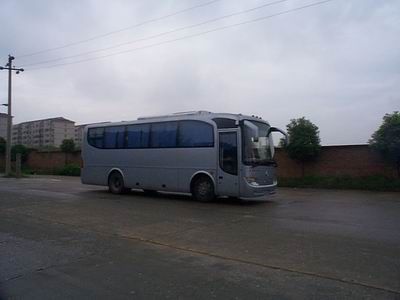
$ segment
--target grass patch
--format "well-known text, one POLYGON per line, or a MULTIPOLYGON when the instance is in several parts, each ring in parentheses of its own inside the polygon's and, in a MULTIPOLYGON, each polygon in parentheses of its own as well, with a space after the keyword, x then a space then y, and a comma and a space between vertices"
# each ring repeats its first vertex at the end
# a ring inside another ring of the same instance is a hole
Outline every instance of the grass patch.
POLYGON ((54 171, 55 175, 72 176, 80 176, 80 172, 81 170, 79 165, 75 164, 67 164, 62 168, 54 171))
POLYGON ((278 185, 282 187, 313 188, 340 189, 358 189, 363 190, 386 191, 400 191, 400 179, 389 178, 378 175, 375 176, 358 177, 342 176, 306 176, 302 178, 279 178, 278 185))
POLYGON ((23 174, 26 175, 52 175, 55 173, 50 170, 36 170, 28 168, 23 168, 22 171, 23 174))
POLYGON ((26 175, 52 175, 73 176, 80 176, 80 166, 77 164, 68 164, 63 167, 54 169, 34 169, 26 168, 26 167, 22 169, 22 173, 26 175))
MULTIPOLYGON (((11 171, 9 175, 3 175, 2 177, 5 178, 23 178, 30 177, 25 174, 26 173, 21 172, 21 176, 19 177, 17 177, 17 176, 16 172, 11 171)), ((0 176, 1 177, 1 174, 0 176)))

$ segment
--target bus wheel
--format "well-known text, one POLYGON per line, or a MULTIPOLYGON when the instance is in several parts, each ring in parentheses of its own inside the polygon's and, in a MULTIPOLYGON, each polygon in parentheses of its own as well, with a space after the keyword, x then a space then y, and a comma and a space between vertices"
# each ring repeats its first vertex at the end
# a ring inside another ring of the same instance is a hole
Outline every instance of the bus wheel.
POLYGON ((214 188, 212 181, 208 178, 204 176, 202 176, 195 180, 195 181, 192 188, 192 194, 194 198, 195 199, 199 201, 206 202, 212 201, 215 197, 214 188))
POLYGON ((120 172, 115 171, 110 174, 108 182, 109 190, 111 193, 116 194, 122 194, 129 190, 124 187, 124 182, 123 177, 120 172))

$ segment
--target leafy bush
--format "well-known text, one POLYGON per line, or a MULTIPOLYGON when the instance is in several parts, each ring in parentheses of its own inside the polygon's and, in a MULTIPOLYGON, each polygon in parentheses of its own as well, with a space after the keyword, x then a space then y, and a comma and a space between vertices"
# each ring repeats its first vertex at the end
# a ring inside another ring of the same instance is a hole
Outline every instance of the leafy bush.
POLYGON ((62 168, 55 171, 56 176, 57 175, 72 176, 80 176, 80 166, 76 164, 67 164, 62 168))
POLYGON ((61 144, 60 147, 61 150, 66 153, 70 153, 74 151, 75 149, 75 144, 73 139, 64 139, 61 144))
POLYGON ((11 157, 12 161, 16 161, 16 154, 19 153, 21 154, 21 161, 24 162, 27 160, 30 149, 29 150, 26 146, 18 144, 11 147, 11 157))

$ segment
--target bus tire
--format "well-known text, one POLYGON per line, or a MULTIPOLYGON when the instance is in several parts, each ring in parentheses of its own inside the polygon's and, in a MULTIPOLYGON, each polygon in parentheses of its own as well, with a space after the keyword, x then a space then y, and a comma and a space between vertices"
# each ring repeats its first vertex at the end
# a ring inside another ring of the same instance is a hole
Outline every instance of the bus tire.
POLYGON ((123 177, 121 173, 117 171, 113 171, 109 176, 108 183, 109 191, 114 194, 121 194, 125 193, 130 189, 125 188, 124 183, 123 177))
POLYGON ((192 194, 194 199, 198 201, 205 202, 209 202, 213 200, 214 200, 215 196, 214 185, 211 179, 206 176, 201 176, 197 178, 196 178, 192 186, 192 194))

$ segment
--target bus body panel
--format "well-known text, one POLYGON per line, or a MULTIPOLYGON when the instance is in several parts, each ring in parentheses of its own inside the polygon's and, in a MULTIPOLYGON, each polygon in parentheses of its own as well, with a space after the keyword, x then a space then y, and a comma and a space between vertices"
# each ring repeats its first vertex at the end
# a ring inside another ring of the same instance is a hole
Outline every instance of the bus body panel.
POLYGON ((133 188, 149 189, 182 192, 190 193, 190 181, 194 174, 202 172, 212 175, 215 182, 217 158, 216 148, 186 148, 146 149, 98 149, 86 144, 84 152, 84 167, 82 170, 82 183, 88 184, 107 185, 109 172, 115 169, 121 170, 126 187, 133 188), (90 156, 86 154, 90 152, 90 156))
POLYGON ((82 150, 83 167, 81 171, 81 181, 85 184, 100 185, 107 186, 109 174, 114 170, 120 171, 124 178, 124 184, 128 188, 190 193, 191 181, 196 174, 202 173, 211 176, 215 186, 215 194, 222 196, 236 196, 246 198, 260 197, 273 192, 276 187, 276 166, 250 166, 242 164, 242 135, 240 126, 235 127, 238 137, 238 169, 237 180, 232 180, 232 187, 227 184, 219 191, 220 176, 221 172, 219 154, 219 131, 213 118, 227 118, 235 120, 239 124, 239 120, 251 120, 257 122, 263 122, 269 126, 267 122, 263 121, 256 117, 228 114, 201 113, 196 115, 174 115, 170 117, 146 118, 137 121, 90 125, 85 128, 83 137, 82 150), (207 123, 213 126, 214 142, 214 147, 167 148, 121 149, 99 149, 89 144, 87 135, 90 128, 124 126, 173 121, 185 121, 194 120, 207 123), (248 176, 256 178, 257 184, 251 184, 245 180, 248 176))

